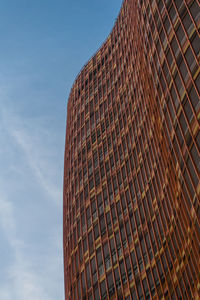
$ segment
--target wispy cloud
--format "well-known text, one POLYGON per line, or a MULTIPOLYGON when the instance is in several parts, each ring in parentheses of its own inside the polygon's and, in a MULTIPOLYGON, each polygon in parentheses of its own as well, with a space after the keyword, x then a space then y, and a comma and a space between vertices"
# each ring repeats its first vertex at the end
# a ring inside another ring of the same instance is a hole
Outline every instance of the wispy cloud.
POLYGON ((2 146, 0 153, 0 163, 2 167, 0 175, 0 238, 1 248, 5 246, 1 241, 1 235, 6 241, 6 248, 4 251, 5 267, 3 271, 3 279, 0 283, 0 299, 3 300, 49 300, 62 299, 63 294, 62 261, 62 232, 61 221, 62 193, 61 189, 62 185, 62 175, 56 163, 54 155, 55 149, 50 148, 54 142, 48 131, 45 116, 42 122, 38 116, 32 118, 24 117, 6 106, 4 101, 1 106, 0 119, 0 141, 2 146), (48 214, 44 213, 48 210, 48 214))
POLYGON ((3 126, 6 130, 7 134, 14 138, 13 142, 17 143, 23 153, 23 155, 38 181, 38 184, 42 186, 42 187, 51 199, 55 201, 56 203, 60 203, 60 199, 62 194, 60 189, 50 180, 50 175, 55 172, 54 168, 55 162, 48 163, 48 157, 44 157, 49 155, 48 150, 48 146, 52 145, 54 140, 50 140, 49 132, 43 128, 38 128, 35 124, 42 118, 35 118, 30 124, 30 120, 23 121, 18 117, 4 108, 2 108, 2 120, 3 126), (29 125, 26 124, 29 122, 29 125))
POLYGON ((4 300, 19 299, 23 300, 28 299, 32 300, 39 299, 43 300, 48 298, 41 286, 40 279, 31 269, 31 265, 26 261, 24 253, 24 242, 17 237, 17 229, 15 221, 14 208, 13 204, 4 198, 0 194, 0 227, 3 231, 12 250, 13 261, 7 268, 6 274, 4 274, 7 280, 3 283, 0 283, 0 299, 4 300))
POLYGON ((13 205, 9 202, 5 200, 2 196, 1 194, 0 196, 0 223, 2 228, 6 234, 6 236, 11 236, 15 235, 15 225, 13 211, 13 205))
POLYGON ((54 184, 54 183, 49 181, 48 178, 47 169, 49 173, 51 168, 46 168, 46 170, 45 171, 43 167, 44 163, 43 160, 38 157, 37 153, 34 152, 39 151, 37 143, 36 145, 32 139, 31 141, 31 137, 21 130, 21 132, 18 128, 18 130, 14 130, 10 133, 17 143, 21 148, 28 163, 35 175, 39 184, 42 186, 45 191, 50 197, 52 199, 58 204, 60 202, 61 196, 61 192, 54 184), (32 150, 34 149, 38 149, 36 151, 32 150))

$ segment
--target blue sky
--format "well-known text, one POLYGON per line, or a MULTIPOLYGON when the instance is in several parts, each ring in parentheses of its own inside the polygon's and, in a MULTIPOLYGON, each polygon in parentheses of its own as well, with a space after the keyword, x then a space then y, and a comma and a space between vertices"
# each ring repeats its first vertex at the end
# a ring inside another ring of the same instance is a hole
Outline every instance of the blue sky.
POLYGON ((120 8, 122 0, 60 0, 56 1, 48 0, 0 0, 0 138, 0 276, 0 300, 53 300, 64 299, 63 268, 62 239, 62 187, 67 98, 72 84, 77 73, 105 39, 111 30, 120 8))

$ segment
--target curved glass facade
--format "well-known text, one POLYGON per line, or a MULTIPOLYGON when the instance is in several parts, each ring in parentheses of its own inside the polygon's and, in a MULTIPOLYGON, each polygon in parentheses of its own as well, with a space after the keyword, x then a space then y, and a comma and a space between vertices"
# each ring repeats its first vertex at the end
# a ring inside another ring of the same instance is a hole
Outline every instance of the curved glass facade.
POLYGON ((75 81, 70 94, 68 103, 64 179, 64 257, 65 291, 66 299, 199 299, 200 287, 200 133, 200 8, 198 0, 124 0, 120 13, 111 33, 104 44, 82 69, 75 81))

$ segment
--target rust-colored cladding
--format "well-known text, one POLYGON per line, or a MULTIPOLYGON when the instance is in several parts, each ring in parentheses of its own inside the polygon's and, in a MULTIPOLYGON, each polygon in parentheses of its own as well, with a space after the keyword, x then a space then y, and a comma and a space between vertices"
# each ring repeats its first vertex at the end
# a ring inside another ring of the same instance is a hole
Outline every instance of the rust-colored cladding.
POLYGON ((200 135, 199 127, 200 115, 200 8, 198 0, 124 0, 121 10, 113 29, 107 40, 81 71, 75 81, 69 97, 68 106, 64 178, 64 257, 65 295, 66 299, 199 299, 200 289, 200 135))

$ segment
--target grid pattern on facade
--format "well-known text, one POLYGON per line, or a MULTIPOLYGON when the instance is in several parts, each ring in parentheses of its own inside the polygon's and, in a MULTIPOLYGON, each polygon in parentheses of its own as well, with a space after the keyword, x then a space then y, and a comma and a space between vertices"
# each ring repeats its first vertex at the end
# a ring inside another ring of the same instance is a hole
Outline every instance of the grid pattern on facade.
POLYGON ((121 10, 114 27, 105 43, 79 73, 70 93, 68 105, 64 180, 64 256, 65 290, 66 299, 162 299, 196 299, 200 292, 200 185, 199 181, 200 167, 200 65, 200 7, 197 0, 124 0, 121 10))

